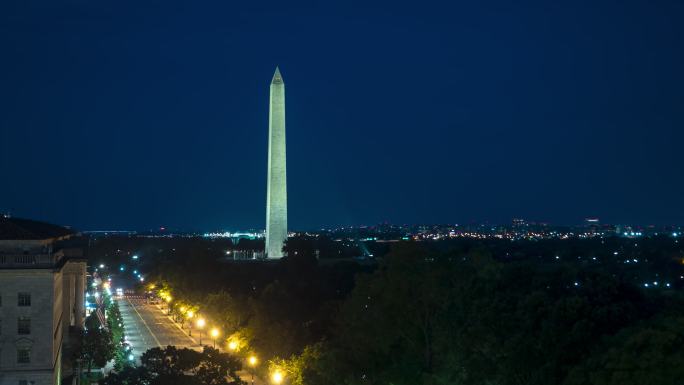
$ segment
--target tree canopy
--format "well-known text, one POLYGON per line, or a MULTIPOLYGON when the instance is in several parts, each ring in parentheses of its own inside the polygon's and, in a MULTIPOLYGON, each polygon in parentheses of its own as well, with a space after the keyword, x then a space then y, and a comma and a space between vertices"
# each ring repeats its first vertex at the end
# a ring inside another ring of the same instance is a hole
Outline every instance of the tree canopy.
POLYGON ((173 346, 168 346, 164 348, 152 348, 141 355, 141 367, 125 367, 120 372, 111 374, 99 383, 103 385, 239 385, 243 384, 237 373, 241 368, 241 363, 239 359, 227 353, 223 353, 208 346, 201 352, 185 348, 179 349, 173 346))

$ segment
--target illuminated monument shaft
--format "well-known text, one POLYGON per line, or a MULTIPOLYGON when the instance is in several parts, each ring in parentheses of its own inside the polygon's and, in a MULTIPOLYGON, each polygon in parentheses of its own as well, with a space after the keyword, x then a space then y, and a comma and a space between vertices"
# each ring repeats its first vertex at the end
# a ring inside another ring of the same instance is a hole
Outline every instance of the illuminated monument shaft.
POLYGON ((287 238, 287 200, 286 177, 286 152, 285 129, 285 86, 280 71, 276 68, 270 87, 269 132, 268 162, 267 199, 266 228, 266 237, 265 250, 268 258, 281 258, 283 254, 282 249, 284 242, 287 238))

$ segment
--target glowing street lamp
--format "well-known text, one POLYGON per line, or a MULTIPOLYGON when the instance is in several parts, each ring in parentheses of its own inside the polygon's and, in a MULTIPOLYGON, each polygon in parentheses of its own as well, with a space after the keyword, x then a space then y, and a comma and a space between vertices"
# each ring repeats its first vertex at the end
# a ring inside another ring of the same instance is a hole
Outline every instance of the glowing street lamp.
POLYGON ((273 372, 271 376, 271 379, 274 384, 280 384, 283 382, 284 376, 280 370, 277 370, 273 372))
POLYGON ((171 311, 170 304, 173 298, 172 299, 171 295, 167 295, 165 298, 166 303, 167 301, 167 307, 168 313, 169 315, 171 311))
POLYGON ((236 351, 238 347, 238 343, 236 341, 232 340, 228 342, 228 348, 233 351, 236 351))
POLYGON ((255 355, 251 355, 248 359, 248 362, 251 369, 250 371, 251 373, 251 381, 252 385, 254 385, 254 374, 255 368, 258 362, 258 360, 256 356, 255 355))
MULTIPOLYGON (((180 320, 182 324, 183 320, 182 317, 183 315, 186 311, 186 307, 184 306, 180 306, 179 308, 180 314, 178 315, 179 314, 174 315, 175 320, 178 321, 180 320)), ((181 326, 182 328, 182 325, 181 326)))
POLYGON ((220 334, 218 329, 217 328, 213 328, 210 332, 211 336, 213 339, 213 347, 216 348, 216 339, 219 335, 220 334))
POLYGON ((188 310, 186 315, 188 319, 188 322, 189 336, 192 336, 191 332, 192 328, 192 323, 193 325, 192 318, 194 317, 194 313, 192 310, 188 310))
POLYGON ((196 323, 197 326, 200 331, 200 335, 199 344, 202 345, 202 330, 206 324, 206 322, 204 318, 199 318, 196 323))

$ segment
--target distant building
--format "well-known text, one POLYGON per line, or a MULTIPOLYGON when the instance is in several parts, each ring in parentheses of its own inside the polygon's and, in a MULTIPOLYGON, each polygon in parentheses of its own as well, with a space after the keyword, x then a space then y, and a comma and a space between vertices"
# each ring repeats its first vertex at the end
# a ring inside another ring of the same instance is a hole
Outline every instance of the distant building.
POLYGON ((513 226, 525 226, 527 223, 524 219, 520 218, 513 218, 512 221, 513 226))
POLYGON ((84 318, 84 299, 86 276, 86 262, 80 249, 67 247, 73 234, 69 229, 36 221, 0 216, 0 384, 33 385, 48 385, 60 384, 63 373, 64 348, 70 331, 83 328, 84 318))
POLYGON ((585 224, 587 227, 590 233, 595 234, 600 232, 601 228, 600 222, 599 218, 595 217, 588 217, 586 218, 585 219, 585 224))

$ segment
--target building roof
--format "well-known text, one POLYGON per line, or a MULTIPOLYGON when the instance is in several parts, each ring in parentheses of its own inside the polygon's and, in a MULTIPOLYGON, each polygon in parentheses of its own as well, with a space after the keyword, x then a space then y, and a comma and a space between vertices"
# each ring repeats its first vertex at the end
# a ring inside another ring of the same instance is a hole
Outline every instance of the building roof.
POLYGON ((0 240, 40 240, 58 238, 75 233, 73 231, 64 227, 48 223, 25 219, 9 217, 0 215, 0 240))

